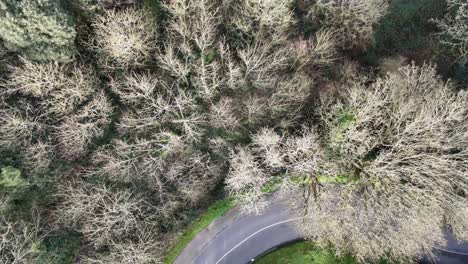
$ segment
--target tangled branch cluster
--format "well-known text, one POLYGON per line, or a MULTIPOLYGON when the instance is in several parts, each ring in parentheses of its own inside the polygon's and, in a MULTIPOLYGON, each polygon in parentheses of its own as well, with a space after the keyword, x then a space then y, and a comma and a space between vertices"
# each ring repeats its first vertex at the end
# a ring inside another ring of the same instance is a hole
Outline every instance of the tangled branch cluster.
POLYGON ((155 50, 156 44, 158 37, 157 29, 158 29, 156 22, 149 13, 141 9, 131 8, 120 11, 109 9, 105 10, 102 14, 97 16, 93 22, 93 26, 95 30, 95 35, 89 44, 90 47, 98 52, 100 56, 101 64, 104 68, 126 68, 130 66, 137 66, 147 61, 155 50))
POLYGON ((442 20, 437 20, 435 21, 441 30, 442 31, 441 35, 447 37, 443 42, 459 50, 461 56, 460 58, 466 62, 468 55, 468 5, 465 1, 459 0, 448 0, 449 9, 454 12, 454 16, 449 14, 442 20))
POLYGON ((110 148, 101 149, 94 154, 93 160, 99 169, 90 173, 101 175, 118 182, 142 182, 155 192, 159 207, 164 214, 169 215, 184 202, 197 203, 213 188, 219 176, 217 165, 211 162, 209 157, 194 149, 178 136, 167 132, 156 133, 152 138, 142 139, 137 138, 125 141, 116 140, 110 148))
POLYGON ((95 76, 87 69, 75 64, 71 65, 52 63, 39 64, 24 60, 21 65, 12 68, 10 77, 7 81, 1 93, 1 111, 0 119, 4 122, 0 125, 2 137, 0 141, 2 149, 21 148, 25 159, 25 165, 34 170, 39 171, 47 167, 55 153, 66 159, 75 159, 86 153, 87 147, 93 138, 100 137, 110 121, 109 117, 112 109, 108 100, 102 92, 97 93, 97 81, 95 76))
POLYGON ((340 46, 344 48, 367 47, 372 41, 373 28, 386 13, 388 9, 389 5, 387 0, 318 0, 315 4, 311 5, 308 16, 313 20, 323 24, 325 28, 334 29, 340 46))
POLYGON ((37 222, 32 225, 24 221, 13 221, 6 219, 2 216, 0 219, 0 263, 27 263, 34 259, 36 253, 33 246, 43 239, 43 235, 39 234, 40 226, 39 218, 37 218, 37 222))
POLYGON ((236 197, 244 211, 259 213, 267 204, 263 197, 265 193, 264 189, 268 182, 272 180, 274 175, 281 175, 283 187, 287 189, 290 184, 295 180, 302 180, 308 178, 318 170, 318 164, 320 157, 320 149, 312 131, 305 131, 301 136, 295 136, 283 137, 276 133, 270 129, 263 129, 253 137, 253 141, 251 145, 247 147, 240 147, 231 152, 230 170, 226 180, 228 188, 232 196, 236 197))
POLYGON ((158 233, 156 226, 158 224, 156 215, 159 214, 146 199, 137 196, 128 190, 115 190, 104 185, 92 185, 82 182, 77 182, 73 185, 64 186, 60 194, 64 201, 57 212, 59 221, 80 231, 95 248, 108 247, 108 251, 85 257, 82 261, 89 264, 112 263, 159 263, 161 248, 154 240, 158 233))

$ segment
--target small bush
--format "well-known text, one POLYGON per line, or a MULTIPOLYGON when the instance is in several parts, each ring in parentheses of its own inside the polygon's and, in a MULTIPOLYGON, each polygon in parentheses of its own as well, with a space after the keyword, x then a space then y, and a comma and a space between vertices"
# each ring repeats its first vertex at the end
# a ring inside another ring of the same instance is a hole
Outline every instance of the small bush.
POLYGON ((27 184, 27 182, 25 179, 21 177, 21 171, 15 168, 11 167, 3 167, 2 169, 1 167, 0 180, 0 186, 5 187, 20 187, 27 184))

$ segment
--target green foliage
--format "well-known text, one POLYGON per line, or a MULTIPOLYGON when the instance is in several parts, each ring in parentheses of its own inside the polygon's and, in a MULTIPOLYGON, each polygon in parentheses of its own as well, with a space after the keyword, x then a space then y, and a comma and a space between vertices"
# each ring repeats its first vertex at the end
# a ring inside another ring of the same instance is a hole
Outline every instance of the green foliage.
POLYGON ((388 13, 382 20, 376 30, 375 37, 376 43, 375 52, 381 57, 390 56, 403 51, 417 51, 428 47, 430 35, 436 31, 436 27, 429 19, 443 17, 446 4, 444 0, 393 0, 390 5, 390 9, 388 13))
POLYGON ((261 264, 358 264, 358 262, 352 258, 348 256, 341 259, 336 257, 333 251, 319 249, 313 246, 313 244, 308 242, 299 242, 279 249, 272 252, 261 258, 254 263, 261 264))
POLYGON ((265 193, 271 193, 278 189, 280 184, 283 182, 283 177, 279 176, 274 176, 264 185, 266 186, 263 186, 261 191, 265 193))
POLYGON ((330 136, 331 144, 334 145, 339 144, 343 141, 344 137, 344 133, 356 120, 356 118, 354 114, 348 109, 343 109, 342 111, 337 114, 336 118, 337 119, 332 121, 335 122, 334 128, 336 128, 334 130, 330 132, 330 136))
POLYGON ((160 1, 158 0, 143 0, 144 7, 152 14, 156 16, 156 17, 160 17, 164 16, 160 1))
POLYGON ((76 233, 68 232, 64 232, 58 234, 50 235, 45 238, 39 246, 39 250, 40 252, 35 264, 72 264, 76 253, 80 245, 80 236, 76 233))
POLYGON ((3 212, 6 216, 11 217, 14 219, 31 220, 31 212, 36 208, 46 208, 54 201, 53 190, 52 186, 45 186, 41 188, 35 185, 30 184, 17 189, 13 192, 9 193, 10 197, 11 197, 10 202, 3 212))
POLYGON ((0 37, 4 40, 4 45, 7 50, 17 52, 31 60, 40 61, 70 61, 75 52, 74 41, 76 34, 71 16, 64 11, 58 0, 0 0, 0 37))
MULTIPOLYGON (((305 241, 307 242, 297 242, 293 244, 285 246, 266 255, 254 262, 257 264, 364 264, 347 255, 342 258, 337 257, 332 249, 321 249, 313 245, 313 243, 305 241)), ((389 264, 393 262, 386 260, 381 260, 374 264, 389 264)))
POLYGON ((21 171, 13 167, 9 166, 1 168, 0 179, 0 186, 5 187, 19 187, 27 185, 27 181, 21 177, 21 171))
POLYGON ((164 262, 166 264, 172 264, 176 258, 193 238, 199 233, 203 230, 212 222, 227 212, 234 207, 234 202, 230 199, 224 199, 217 202, 213 205, 209 207, 207 211, 192 223, 182 235, 174 246, 170 249, 164 262))

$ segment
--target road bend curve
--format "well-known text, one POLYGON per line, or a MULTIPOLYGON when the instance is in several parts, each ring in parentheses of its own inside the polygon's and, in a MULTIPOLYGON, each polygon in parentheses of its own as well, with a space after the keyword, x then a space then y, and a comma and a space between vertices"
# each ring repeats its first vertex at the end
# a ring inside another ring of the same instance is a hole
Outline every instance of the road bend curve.
MULTIPOLYGON (((286 206, 280 203, 273 203, 260 215, 245 215, 240 212, 238 208, 234 208, 213 222, 193 239, 176 259, 174 264, 243 264, 250 263, 256 258, 282 245, 303 239, 294 229, 291 224, 301 220, 301 218, 293 217, 286 206)), ((468 242, 458 244, 451 234, 447 234, 448 244, 446 248, 439 250, 439 258, 436 263, 439 264, 468 264, 468 242)), ((433 263, 428 261, 423 261, 423 263, 433 263)))

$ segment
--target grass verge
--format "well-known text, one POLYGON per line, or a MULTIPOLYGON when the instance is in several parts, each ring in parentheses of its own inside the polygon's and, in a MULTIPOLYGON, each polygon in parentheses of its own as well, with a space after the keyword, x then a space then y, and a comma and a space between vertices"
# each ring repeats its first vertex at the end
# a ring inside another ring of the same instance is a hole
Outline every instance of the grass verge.
POLYGON ((335 256, 332 251, 324 250, 316 248, 312 243, 308 242, 299 242, 283 247, 268 254, 262 257, 254 263, 259 264, 359 264, 351 257, 347 257, 340 259, 335 256))
POLYGON ((208 208, 208 210, 192 223, 184 232, 180 237, 175 245, 171 249, 165 259, 163 264, 172 264, 176 258, 182 251, 191 240, 199 233, 203 230, 213 221, 224 214, 235 206, 231 199, 224 199, 217 202, 208 208))
MULTIPOLYGON (((359 262, 349 255, 342 258, 336 257, 332 249, 321 249, 315 246, 312 242, 303 241, 301 242, 297 242, 287 246, 277 249, 255 261, 255 264, 365 264, 359 262)), ((389 264, 392 262, 385 260, 381 260, 375 264, 389 264)))

